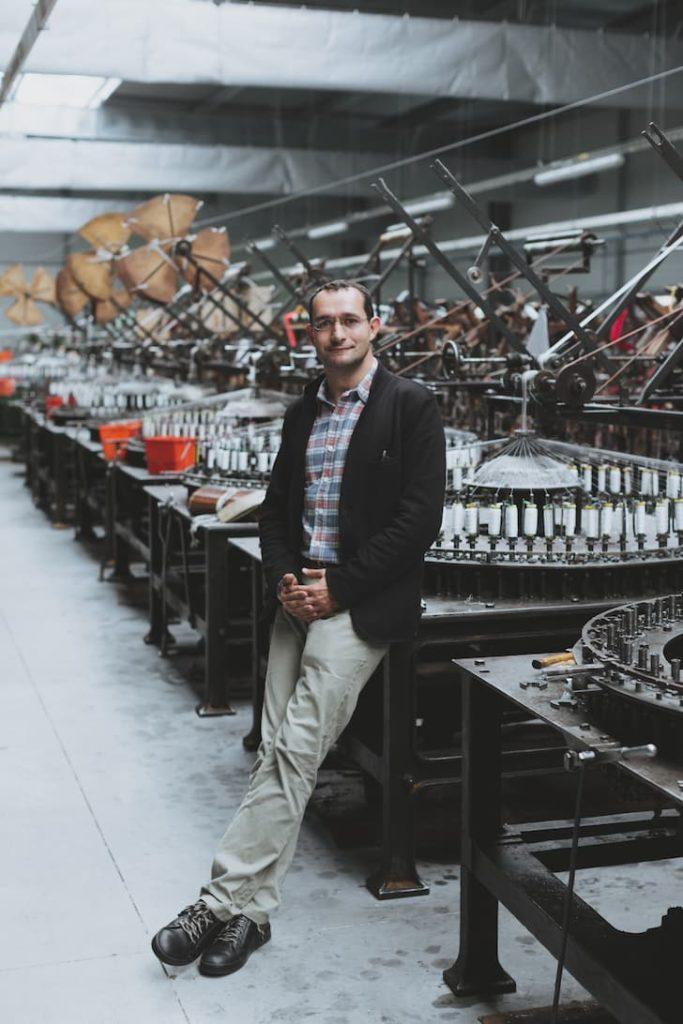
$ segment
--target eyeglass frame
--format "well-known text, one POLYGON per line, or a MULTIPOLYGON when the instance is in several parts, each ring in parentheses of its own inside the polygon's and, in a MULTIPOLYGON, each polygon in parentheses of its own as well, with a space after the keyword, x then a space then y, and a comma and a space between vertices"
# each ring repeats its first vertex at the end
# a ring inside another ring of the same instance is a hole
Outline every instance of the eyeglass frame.
POLYGON ((354 314, 345 315, 330 317, 321 317, 320 320, 327 321, 321 325, 316 325, 317 321, 312 321, 310 324, 312 331, 317 334, 321 334, 332 329, 335 323, 339 322, 340 326, 344 326, 348 330, 354 330, 361 324, 365 322, 370 322, 370 318, 366 316, 362 318, 358 317, 354 314), (342 322, 352 320, 352 324, 342 322))

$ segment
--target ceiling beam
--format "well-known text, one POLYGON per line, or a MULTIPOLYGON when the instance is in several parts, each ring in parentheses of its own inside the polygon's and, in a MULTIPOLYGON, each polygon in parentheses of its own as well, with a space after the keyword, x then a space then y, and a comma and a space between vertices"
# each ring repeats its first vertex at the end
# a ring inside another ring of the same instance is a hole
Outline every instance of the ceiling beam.
MULTIPOLYGON (((28 71, 91 74, 142 82, 212 84, 216 86, 298 88, 370 92, 514 100, 542 104, 561 104, 573 102, 647 76, 653 67, 660 69, 683 65, 683 43, 678 39, 623 33, 596 32, 547 26, 368 14, 286 6, 200 3, 195 0, 85 0, 61 0, 47 32, 40 35, 27 63, 28 71)), ((646 104, 650 98, 645 89, 611 98, 608 105, 646 104)), ((678 78, 669 79, 668 94, 681 89, 678 78)))
POLYGON ((3 71, 2 80, 0 84, 0 107, 7 100, 15 83, 23 68, 37 39, 47 24, 49 18, 58 0, 37 0, 14 51, 3 71))

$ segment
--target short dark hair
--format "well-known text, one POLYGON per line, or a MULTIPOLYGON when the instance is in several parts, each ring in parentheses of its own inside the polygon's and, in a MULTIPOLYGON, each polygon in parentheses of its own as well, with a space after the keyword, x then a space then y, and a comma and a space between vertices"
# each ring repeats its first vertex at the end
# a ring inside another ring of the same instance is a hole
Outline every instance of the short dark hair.
POLYGON ((368 319, 371 319, 375 314, 372 298, 367 288, 361 283, 357 281, 349 279, 336 279, 318 285, 310 294, 307 301, 307 305, 309 320, 313 320, 313 304, 316 297, 323 291, 338 291, 352 288, 358 291, 362 295, 364 302, 364 310, 368 319))

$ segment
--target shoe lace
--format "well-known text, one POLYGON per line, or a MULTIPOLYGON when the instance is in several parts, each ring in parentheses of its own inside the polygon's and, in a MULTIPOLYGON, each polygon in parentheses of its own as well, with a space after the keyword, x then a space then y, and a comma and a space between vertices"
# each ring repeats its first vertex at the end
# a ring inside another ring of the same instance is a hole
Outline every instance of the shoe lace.
POLYGON ((201 901, 199 901, 183 909, 178 916, 178 922, 180 926, 192 941, 196 941, 201 938, 205 931, 216 919, 206 904, 201 901))
POLYGON ((236 943, 241 939, 242 935, 249 926, 250 920, 244 915, 236 915, 226 924, 217 937, 216 941, 229 944, 236 943))

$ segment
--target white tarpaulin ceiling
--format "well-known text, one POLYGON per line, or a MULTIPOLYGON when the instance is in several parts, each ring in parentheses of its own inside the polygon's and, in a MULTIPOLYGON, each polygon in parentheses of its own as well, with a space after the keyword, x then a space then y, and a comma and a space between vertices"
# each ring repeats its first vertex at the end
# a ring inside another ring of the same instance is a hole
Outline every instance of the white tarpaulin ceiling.
MULTIPOLYGON (((138 82, 206 83, 219 85, 284 87, 503 99, 555 104, 576 100, 637 79, 663 68, 683 64, 683 42, 624 33, 594 32, 546 27, 368 14, 299 8, 224 3, 220 5, 198 0, 58 0, 47 30, 40 35, 26 63, 26 71, 110 76, 138 82)), ((0 13, 0 57, 6 61, 20 33, 18 9, 25 8, 16 2, 3 4, 0 13)), ((629 106, 648 99, 628 93, 614 101, 629 106)), ((678 78, 669 83, 668 98, 681 89, 678 78)))
MULTIPOLYGON (((122 143, 107 141, 25 138, 9 137, 3 138, 0 148, 0 181, 5 189, 49 189, 57 187, 72 190, 169 191, 288 194, 376 167, 379 155, 231 146, 199 146, 159 143, 122 143)), ((367 183, 363 181, 354 186, 344 186, 330 192, 367 194, 367 183)))
POLYGON ((92 218, 110 211, 117 205, 122 209, 127 209, 134 204, 122 202, 117 204, 114 200, 75 199, 63 197, 48 197, 13 195, 0 195, 0 232, 13 232, 58 233, 71 234, 92 218))

